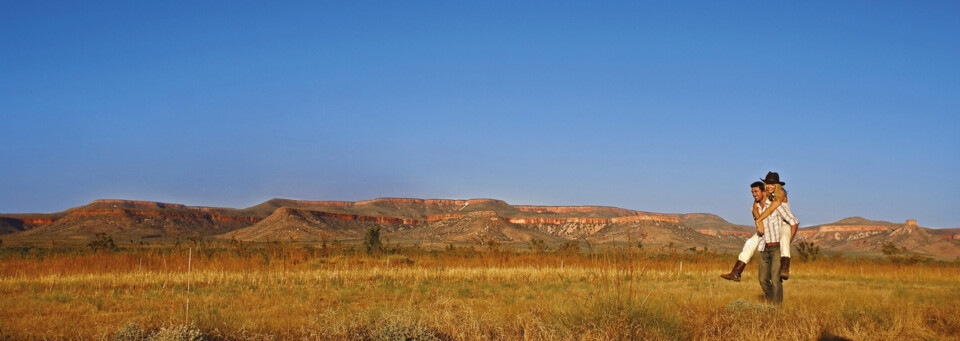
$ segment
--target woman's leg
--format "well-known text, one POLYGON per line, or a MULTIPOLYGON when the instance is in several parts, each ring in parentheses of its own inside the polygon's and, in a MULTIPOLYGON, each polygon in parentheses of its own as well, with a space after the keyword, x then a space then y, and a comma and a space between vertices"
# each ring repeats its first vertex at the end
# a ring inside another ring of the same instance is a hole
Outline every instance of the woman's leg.
POLYGON ((752 257, 758 246, 759 240, 759 236, 755 234, 745 242, 744 248, 738 257, 738 260, 730 273, 722 274, 721 277, 725 279, 739 282, 742 273, 746 264, 752 257))
POLYGON ((780 241, 781 257, 791 257, 791 250, 790 246, 791 240, 791 226, 784 224, 781 228, 780 241))
POLYGON ((748 263, 756 251, 759 243, 759 235, 755 234, 747 240, 744 245, 743 249, 738 258, 741 262, 748 263))
POLYGON ((781 278, 785 280, 790 278, 790 254, 791 249, 790 244, 791 240, 791 227, 788 225, 783 225, 781 229, 780 241, 781 259, 781 278))

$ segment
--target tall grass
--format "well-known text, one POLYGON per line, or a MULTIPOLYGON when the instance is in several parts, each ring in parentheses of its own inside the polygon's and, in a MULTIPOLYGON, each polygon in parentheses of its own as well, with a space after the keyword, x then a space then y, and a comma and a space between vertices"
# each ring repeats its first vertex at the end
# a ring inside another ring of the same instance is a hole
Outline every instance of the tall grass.
POLYGON ((395 249, 392 255, 369 257, 348 245, 324 248, 274 243, 269 245, 204 248, 147 248, 101 253, 73 250, 5 250, 0 255, 0 335, 16 338, 109 338, 139 329, 146 336, 178 330, 197 333, 209 339, 430 339, 453 340, 504 339, 552 340, 677 339, 752 339, 763 336, 792 339, 818 339, 828 335, 854 339, 957 339, 960 333, 960 264, 945 262, 896 263, 875 259, 832 259, 794 265, 792 280, 785 282, 785 302, 780 308, 762 303, 755 265, 748 266, 742 283, 724 281, 717 276, 729 270, 735 257, 707 252, 646 253, 633 249, 611 247, 586 254, 494 252, 455 248, 439 252, 415 248, 395 249))

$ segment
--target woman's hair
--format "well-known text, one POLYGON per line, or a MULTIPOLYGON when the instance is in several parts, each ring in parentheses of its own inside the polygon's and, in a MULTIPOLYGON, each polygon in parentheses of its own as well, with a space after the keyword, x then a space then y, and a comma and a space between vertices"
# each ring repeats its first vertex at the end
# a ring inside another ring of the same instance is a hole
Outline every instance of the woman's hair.
POLYGON ((782 202, 788 202, 787 197, 787 193, 785 189, 779 184, 775 184, 775 185, 772 197, 773 195, 773 200, 777 200, 778 199, 782 202))

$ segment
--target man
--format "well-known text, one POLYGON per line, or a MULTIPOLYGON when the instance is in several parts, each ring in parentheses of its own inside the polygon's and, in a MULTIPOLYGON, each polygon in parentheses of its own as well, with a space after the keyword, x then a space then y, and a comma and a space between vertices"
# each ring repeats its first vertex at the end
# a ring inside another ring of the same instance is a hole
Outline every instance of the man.
MULTIPOLYGON (((775 304, 781 304, 783 299, 781 269, 781 250, 780 239, 783 228, 782 224, 786 222, 791 226, 798 225, 797 219, 791 214, 787 214, 782 205, 762 221, 758 228, 759 243, 757 249, 760 253, 758 275, 760 284, 766 299, 775 304)), ((756 181, 751 187, 751 192, 755 201, 754 205, 758 212, 763 212, 766 207, 773 203, 765 193, 765 184, 756 181)))
POLYGON ((761 238, 759 234, 763 227, 763 219, 758 218, 762 215, 758 208, 760 201, 755 190, 760 189, 771 200, 772 204, 762 206, 766 210, 770 210, 766 217, 783 207, 781 215, 794 224, 783 227, 791 231, 781 231, 781 257, 781 276, 784 280, 788 280, 790 250, 789 245, 798 228, 798 222, 791 212, 787 203, 785 192, 782 188, 783 182, 779 182, 779 175, 775 172, 769 172, 765 180, 755 182, 750 185, 754 198, 753 211, 753 216, 757 223, 757 233, 752 236, 744 243, 743 250, 739 255, 736 263, 730 273, 720 274, 723 279, 739 282, 743 271, 746 265, 758 251, 761 238), (775 195, 777 185, 781 186, 780 195, 775 195))

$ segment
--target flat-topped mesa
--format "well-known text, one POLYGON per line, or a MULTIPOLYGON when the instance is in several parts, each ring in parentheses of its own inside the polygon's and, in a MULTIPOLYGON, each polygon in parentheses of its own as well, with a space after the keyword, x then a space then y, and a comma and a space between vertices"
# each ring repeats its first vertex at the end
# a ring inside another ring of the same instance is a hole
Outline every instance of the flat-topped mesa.
POLYGON ((592 224, 602 224, 621 223, 652 220, 656 221, 676 223, 680 222, 678 218, 661 215, 655 215, 650 214, 646 215, 642 215, 621 217, 607 218, 574 217, 566 218, 538 217, 517 217, 507 218, 507 221, 514 224, 548 224, 559 225, 569 223, 592 224))
POLYGON ((131 208, 80 208, 70 212, 65 218, 71 218, 95 216, 133 216, 156 217, 190 219, 207 219, 218 222, 239 222, 256 223, 263 219, 256 217, 242 215, 222 214, 227 212, 211 211, 189 212, 131 208))
POLYGON ((722 218, 714 214, 706 213, 687 213, 677 215, 684 219, 711 219, 722 220, 722 218))
POLYGON ((960 229, 941 229, 937 230, 933 230, 935 234, 939 237, 943 239, 952 240, 960 240, 960 229))
POLYGON ((896 225, 887 226, 879 225, 821 225, 817 231, 818 232, 851 232, 874 231, 880 231, 893 230, 899 227, 896 225))
POLYGON ((236 214, 231 212, 237 209, 216 207, 196 206, 189 206, 181 204, 145 201, 108 199, 99 199, 94 201, 87 205, 79 209, 92 208, 115 208, 138 209, 162 209, 185 210, 217 214, 236 214))
POLYGON ((541 206, 519 205, 518 206, 512 206, 519 211, 543 214, 551 213, 556 214, 584 213, 605 212, 614 213, 620 215, 635 215, 640 212, 613 207, 599 206, 541 206))
POLYGON ((379 223, 383 224, 406 225, 413 225, 425 223, 427 220, 390 217, 352 214, 320 211, 304 209, 288 208, 280 208, 273 214, 300 214, 311 215, 317 217, 335 218, 336 219, 379 223))
POLYGON ((701 230, 695 230, 700 233, 718 237, 723 236, 749 237, 753 235, 753 232, 740 231, 718 230, 706 229, 701 230))
POLYGON ((917 221, 913 219, 908 219, 907 221, 906 219, 905 225, 908 226, 917 227, 918 225, 917 221))
POLYGON ((441 199, 425 199, 403 198, 380 198, 376 199, 363 201, 310 201, 302 200, 280 199, 281 200, 306 206, 324 206, 345 207, 343 208, 383 203, 412 204, 442 206, 464 206, 489 202, 507 205, 507 203, 503 201, 491 199, 477 199, 463 200, 441 199))
POLYGON ((99 199, 92 202, 86 206, 95 206, 93 207, 106 206, 116 208, 122 207, 129 208, 140 208, 163 209, 184 209, 188 207, 185 205, 179 204, 145 201, 130 200, 110 199, 99 199))
POLYGON ((478 214, 491 217, 496 216, 496 213, 491 211, 483 211, 468 213, 457 213, 433 215, 428 215, 421 218, 406 218, 386 216, 371 215, 331 212, 309 209, 287 208, 279 208, 274 214, 286 214, 309 215, 317 217, 335 218, 336 219, 399 225, 417 225, 437 221, 463 218, 471 214, 478 214))

